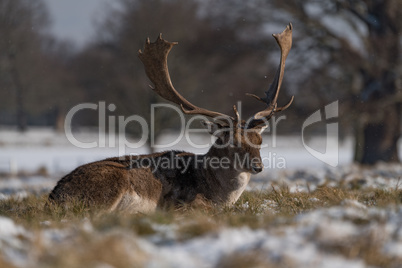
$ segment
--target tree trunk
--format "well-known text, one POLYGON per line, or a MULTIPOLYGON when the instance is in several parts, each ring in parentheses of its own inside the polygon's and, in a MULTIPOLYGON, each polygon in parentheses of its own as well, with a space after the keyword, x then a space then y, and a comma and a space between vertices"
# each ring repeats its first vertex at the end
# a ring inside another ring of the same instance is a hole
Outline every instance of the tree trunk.
POLYGON ((22 89, 18 89, 20 90, 17 90, 17 127, 20 132, 22 132, 26 131, 27 127, 27 123, 23 100, 22 94, 22 89))
POLYGON ((387 162, 399 162, 398 151, 398 141, 400 134, 400 124, 399 115, 400 105, 396 103, 385 107, 382 111, 378 111, 379 118, 373 122, 371 121, 364 123, 357 124, 356 128, 355 137, 356 144, 355 145, 355 153, 354 160, 359 163, 371 165, 380 161, 387 162))
POLYGON ((63 133, 65 131, 64 127, 65 115, 66 117, 65 109, 61 106, 57 106, 55 113, 55 120, 54 125, 55 131, 59 133, 63 133))
POLYGON ((16 106, 17 122, 17 126, 18 130, 22 132, 26 131, 27 127, 27 121, 24 102, 24 92, 22 84, 20 80, 18 71, 14 68, 12 71, 13 81, 14 79, 14 84, 16 92, 16 106))
POLYGON ((10 53, 9 52, 8 57, 9 58, 11 67, 10 72, 14 87, 15 87, 16 98, 15 102, 16 106, 16 120, 18 130, 22 132, 26 131, 27 125, 27 120, 26 116, 25 107, 24 94, 25 94, 19 71, 16 65, 15 53, 10 53))

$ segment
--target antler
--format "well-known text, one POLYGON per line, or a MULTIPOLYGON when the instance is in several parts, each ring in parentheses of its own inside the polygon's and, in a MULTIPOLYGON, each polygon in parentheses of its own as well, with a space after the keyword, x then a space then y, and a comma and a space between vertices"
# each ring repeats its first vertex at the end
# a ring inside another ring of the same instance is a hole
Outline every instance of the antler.
POLYGON ((272 117, 275 112, 283 111, 289 107, 293 101, 294 97, 293 95, 291 99, 285 106, 281 107, 277 107, 277 100, 284 74, 285 64, 286 59, 288 55, 292 45, 292 24, 290 23, 282 33, 278 34, 273 34, 273 36, 276 40, 281 50, 281 54, 280 63, 276 73, 273 81, 268 90, 265 92, 266 96, 261 98, 253 94, 247 94, 268 105, 266 109, 255 114, 253 118, 249 124, 248 123, 248 128, 252 128, 258 126, 262 124, 266 124, 268 120, 272 117))
POLYGON ((230 116, 198 107, 194 105, 187 100, 176 91, 171 81, 168 69, 167 60, 168 55, 173 46, 179 43, 175 42, 169 42, 162 39, 162 34, 160 34, 154 43, 150 43, 149 37, 147 38, 144 51, 139 50, 138 55, 141 61, 143 62, 145 69, 147 75, 154 85, 154 87, 151 87, 155 92, 163 98, 180 106, 184 113, 189 114, 198 114, 220 119, 236 121, 236 119, 230 116))

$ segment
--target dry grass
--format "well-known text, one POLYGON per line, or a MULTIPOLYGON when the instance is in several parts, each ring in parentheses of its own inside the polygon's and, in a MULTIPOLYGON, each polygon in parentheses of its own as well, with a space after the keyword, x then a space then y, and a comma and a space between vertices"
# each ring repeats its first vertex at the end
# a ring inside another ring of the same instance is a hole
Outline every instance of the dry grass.
POLYGON ((259 224, 255 225, 255 219, 261 217, 266 220, 273 219, 279 216, 289 217, 319 208, 325 208, 340 205, 345 199, 356 200, 370 207, 382 207, 402 204, 402 190, 397 189, 389 191, 379 189, 359 190, 350 190, 345 188, 321 187, 312 192, 290 192, 287 186, 279 187, 272 187, 269 191, 253 192, 244 192, 235 206, 222 208, 214 207, 180 208, 175 210, 159 211, 150 215, 128 215, 117 213, 107 213, 94 209, 88 209, 83 203, 77 202, 70 204, 68 208, 53 205, 49 207, 46 206, 47 195, 39 196, 30 195, 22 200, 16 199, 0 200, 0 214, 10 218, 19 223, 30 228, 41 227, 41 222, 48 221, 55 223, 65 220, 72 221, 78 221, 84 218, 89 218, 98 228, 104 228, 108 225, 127 227, 127 225, 142 225, 144 219, 161 224, 169 224, 186 218, 205 223, 208 225, 210 220, 216 221, 220 224, 227 221, 229 226, 240 226, 245 225, 257 228, 259 224))
POLYGON ((63 220, 74 221, 87 217, 92 217, 98 214, 94 211, 87 208, 81 203, 77 202, 71 205, 68 209, 58 206, 47 207, 47 195, 39 196, 30 195, 22 200, 13 198, 1 201, 0 202, 0 215, 8 217, 14 220, 16 223, 24 225, 26 227, 35 229, 38 228, 42 228, 42 221, 49 221, 53 223, 54 227, 63 225, 63 220))
MULTIPOLYGON (((383 207, 402 204, 402 190, 396 189, 389 191, 377 189, 359 190, 339 187, 335 188, 323 186, 311 192, 290 192, 287 186, 273 187, 269 191, 253 192, 245 192, 235 206, 223 208, 209 206, 189 207, 166 211, 159 211, 150 215, 126 215, 118 213, 106 213, 95 210, 90 210, 78 202, 72 203, 68 209, 57 206, 52 206, 45 208, 47 196, 30 196, 22 200, 11 199, 0 202, 0 215, 11 218, 17 223, 34 232, 52 228, 66 229, 77 228, 79 233, 69 243, 59 245, 50 252, 46 251, 44 246, 40 240, 36 241, 34 245, 37 249, 38 261, 41 267, 94 267, 106 264, 116 267, 141 267, 146 259, 146 254, 141 251, 132 239, 125 239, 125 235, 115 230, 123 230, 133 236, 147 237, 159 233, 157 226, 176 226, 177 241, 182 241, 216 232, 226 227, 235 227, 246 226, 250 228, 261 228, 269 230, 274 227, 295 224, 292 220, 295 215, 321 208, 327 208, 340 205, 346 199, 359 201, 369 207, 383 207), (86 219, 91 223, 93 231, 88 233, 79 228, 86 219)), ((323 244, 322 249, 351 259, 358 258, 362 259, 366 264, 381 267, 395 267, 400 261, 385 255, 381 250, 381 244, 375 236, 369 235, 356 239, 352 239, 346 243, 323 244)), ((261 256, 259 252, 252 251, 227 256, 222 258, 219 263, 219 267, 284 267, 293 267, 287 262, 279 263, 271 262, 261 256)), ((13 267, 6 262, 0 255, 0 267, 13 267)), ((369 225, 369 222, 354 222, 354 224, 369 225)))
MULTIPOLYGON (((40 252, 40 259, 41 267, 143 267, 147 255, 141 251, 137 245, 133 243, 133 240, 127 239, 127 235, 121 232, 122 233, 112 233, 102 236, 102 237, 90 236, 84 233, 76 237, 76 239, 58 247, 51 251, 44 251, 40 252)), ((39 243, 36 247, 40 247, 39 243)))
POLYGON ((5 268, 15 268, 15 266, 14 266, 8 262, 4 260, 4 259, 0 254, 0 267, 5 268))
POLYGON ((224 268, 247 268, 251 267, 256 268, 267 268, 265 267, 274 268, 291 268, 296 266, 291 263, 291 261, 285 259, 276 261, 269 260, 263 253, 256 251, 252 251, 248 252, 238 252, 227 255, 221 258, 219 262, 215 267, 224 268))
POLYGON ((336 253, 344 256, 349 259, 363 259, 367 265, 377 267, 401 267, 396 264, 401 263, 401 259, 397 259, 393 257, 385 255, 381 250, 382 242, 371 233, 369 235, 363 236, 358 239, 350 239, 342 243, 321 244, 322 249, 330 253, 336 253))

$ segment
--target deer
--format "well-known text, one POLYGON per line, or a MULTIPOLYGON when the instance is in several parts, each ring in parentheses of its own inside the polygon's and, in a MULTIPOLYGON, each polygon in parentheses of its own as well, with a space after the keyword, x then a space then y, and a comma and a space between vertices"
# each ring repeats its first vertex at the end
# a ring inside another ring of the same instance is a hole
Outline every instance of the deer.
POLYGON ((109 211, 122 211, 132 213, 150 213, 160 209, 196 204, 205 201, 217 206, 229 206, 234 204, 239 198, 248 185, 251 175, 259 173, 263 170, 263 165, 260 150, 262 142, 262 133, 273 115, 288 108, 293 103, 294 95, 286 105, 278 108, 277 101, 284 75, 285 62, 292 45, 292 26, 290 22, 282 33, 273 34, 281 52, 279 65, 271 84, 263 97, 252 94, 246 94, 263 103, 265 107, 247 120, 241 120, 236 105, 233 106, 234 116, 228 115, 198 107, 187 100, 174 88, 170 78, 167 61, 168 55, 172 47, 178 43, 164 40, 160 34, 155 42, 151 43, 148 37, 143 51, 139 50, 138 55, 144 66, 146 74, 153 84, 152 90, 164 99, 178 105, 184 114, 204 116, 213 120, 206 120, 202 122, 208 132, 217 139, 205 154, 201 155, 180 151, 168 151, 144 155, 134 156, 130 155, 110 158, 82 165, 60 179, 49 195, 48 199, 52 204, 66 205, 73 200, 77 200, 89 207, 101 207, 109 211), (220 161, 226 165, 216 165, 220 161))

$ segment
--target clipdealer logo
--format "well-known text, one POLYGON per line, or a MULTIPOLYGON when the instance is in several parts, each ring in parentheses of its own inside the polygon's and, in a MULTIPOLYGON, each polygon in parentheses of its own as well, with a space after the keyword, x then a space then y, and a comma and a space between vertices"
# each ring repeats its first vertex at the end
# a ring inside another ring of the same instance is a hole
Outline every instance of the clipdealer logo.
POLYGON ((321 109, 316 111, 308 117, 305 121, 302 126, 302 139, 303 145, 308 152, 316 158, 325 163, 333 167, 338 166, 339 162, 339 139, 338 141, 339 133, 339 124, 338 122, 326 124, 326 143, 325 152, 321 152, 314 149, 307 145, 305 141, 305 137, 304 133, 306 128, 312 125, 324 120, 326 121, 334 118, 338 118, 338 112, 339 108, 338 101, 335 101, 325 106, 324 111, 324 115, 322 116, 321 109))

